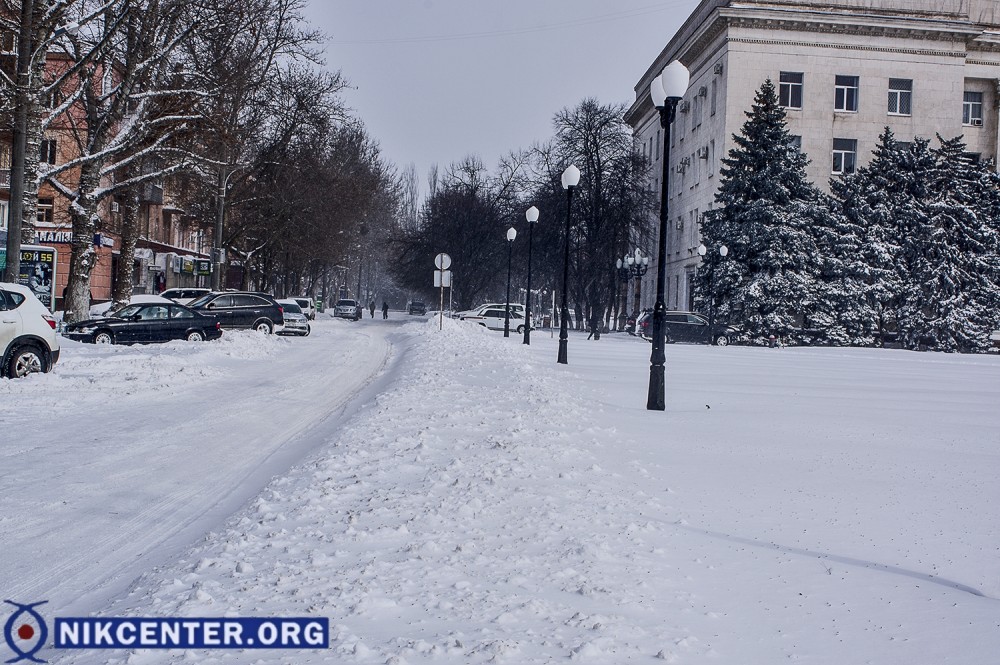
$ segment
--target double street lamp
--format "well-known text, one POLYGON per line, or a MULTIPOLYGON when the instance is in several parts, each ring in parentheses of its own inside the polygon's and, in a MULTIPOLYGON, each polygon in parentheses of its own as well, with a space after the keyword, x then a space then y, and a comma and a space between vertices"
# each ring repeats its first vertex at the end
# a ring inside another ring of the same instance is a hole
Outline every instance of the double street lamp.
POLYGON ((627 285, 630 280, 636 280, 636 287, 634 291, 635 296, 634 313, 638 316, 639 304, 639 294, 638 281, 645 275, 648 270, 649 262, 649 257, 642 256, 641 252, 637 247, 632 255, 626 254, 622 259, 618 259, 616 263, 619 277, 626 285, 625 299, 627 300, 627 285))
POLYGON ((665 378, 664 374, 665 356, 665 285, 666 239, 668 216, 670 137, 670 128, 676 114, 676 108, 687 89, 689 81, 689 72, 683 64, 675 60, 666 66, 662 72, 650 83, 650 94, 653 104, 659 112, 660 123, 664 130, 662 168, 657 263, 656 298, 653 314, 653 332, 650 374, 647 402, 647 410, 665 410, 665 378))
POLYGON ((528 223, 529 235, 528 260, 527 272, 525 324, 523 339, 523 344, 530 345, 530 333, 532 325, 531 296, 531 268, 532 252, 533 226, 537 223, 539 216, 539 211, 535 206, 531 206, 525 213, 526 219, 528 223))
POLYGON ((510 323, 510 293, 511 271, 511 259, 513 242, 517 234, 515 229, 512 227, 507 230, 506 236, 508 243, 508 264, 506 294, 505 319, 504 326, 504 337, 509 337, 510 323))
MULTIPOLYGON (((709 299, 709 320, 710 330, 714 330, 714 314, 715 292, 714 283, 715 285, 715 275, 721 261, 717 261, 711 268, 710 276, 709 299)), ((718 249, 718 253, 721 258, 725 258, 729 251, 727 245, 720 245, 718 249)), ((697 251, 704 261, 708 251, 704 244, 700 244, 697 251)))
POLYGON ((567 350, 568 340, 567 320, 568 316, 567 298, 569 259, 569 252, 572 198, 574 188, 579 184, 581 174, 578 168, 571 164, 563 173, 561 179, 563 188, 567 190, 567 205, 564 252, 563 280, 561 300, 560 323, 560 332, 557 363, 568 364, 567 350))

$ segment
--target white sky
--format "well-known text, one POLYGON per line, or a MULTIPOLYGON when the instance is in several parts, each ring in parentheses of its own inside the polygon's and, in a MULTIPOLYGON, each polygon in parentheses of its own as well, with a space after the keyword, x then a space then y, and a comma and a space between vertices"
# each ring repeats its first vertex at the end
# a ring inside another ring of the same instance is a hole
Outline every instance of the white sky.
POLYGON ((588 96, 609 103, 634 101, 633 86, 697 4, 697 0, 492 0, 311 0, 306 17, 329 36, 326 48, 328 67, 342 70, 355 88, 346 93, 347 101, 382 146, 386 158, 402 167, 415 162, 423 190, 429 165, 436 163, 443 168, 469 154, 479 155, 490 170, 508 150, 527 147, 552 135, 551 119, 559 109, 572 106, 588 96))

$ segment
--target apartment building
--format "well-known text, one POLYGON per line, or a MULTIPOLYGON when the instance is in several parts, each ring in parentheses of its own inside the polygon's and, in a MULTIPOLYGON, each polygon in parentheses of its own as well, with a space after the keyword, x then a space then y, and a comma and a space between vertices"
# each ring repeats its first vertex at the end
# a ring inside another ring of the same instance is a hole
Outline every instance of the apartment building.
MULTIPOLYGON (((140 236, 134 258, 133 291, 139 293, 153 293, 175 286, 205 286, 210 274, 211 220, 202 221, 185 215, 183 210, 173 203, 169 192, 164 192, 163 183, 151 182, 140 187, 139 226, 140 236)), ((50 185, 44 182, 39 188, 37 214, 32 244, 54 248, 57 252, 54 309, 61 309, 63 288, 67 285, 73 232, 69 213, 69 201, 50 185)), ((91 293, 95 303, 111 299, 113 284, 122 261, 121 242, 123 198, 107 199, 99 207, 100 221, 97 234, 93 238, 96 262, 91 272, 91 293)), ((46 130, 39 148, 40 165, 54 166, 70 162, 79 156, 74 132, 70 125, 56 118, 46 130)), ((0 246, 5 245, 10 203, 11 118, 0 116, 0 246)), ((13 76, 16 58, 16 41, 9 31, 0 36, 0 66, 9 76, 13 76)), ((68 62, 61 54, 48 54, 46 68, 50 76, 65 69, 68 62)), ((49 101, 50 108, 55 108, 59 101, 56 94, 49 101)))
MULTIPOLYGON (((989 0, 754 0, 703 0, 639 79, 626 119, 633 129, 638 149, 652 161, 651 188, 659 193, 662 168, 662 129, 648 93, 650 81, 670 62, 678 59, 690 69, 691 79, 671 130, 666 276, 668 309, 690 309, 694 274, 699 262, 699 219, 714 206, 721 160, 733 146, 732 134, 739 133, 757 90, 766 79, 773 81, 786 112, 789 131, 809 158, 808 177, 827 192, 829 180, 851 172, 867 162, 885 125, 891 127, 898 141, 963 135, 971 153, 985 159, 997 158, 1000 90, 1000 3, 989 0)), ((651 306, 655 298, 655 265, 643 283, 643 306, 651 306)))

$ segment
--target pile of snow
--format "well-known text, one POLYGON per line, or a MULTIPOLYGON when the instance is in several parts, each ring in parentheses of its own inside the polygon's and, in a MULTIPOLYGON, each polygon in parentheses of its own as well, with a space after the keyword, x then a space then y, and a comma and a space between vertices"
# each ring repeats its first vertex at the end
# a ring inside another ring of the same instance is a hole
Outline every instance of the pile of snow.
MULTIPOLYGON (((989 662, 1000 648, 997 491, 1000 382, 996 358, 962 358, 868 350, 669 347, 667 413, 644 410, 649 344, 607 335, 598 344, 573 335, 569 367, 555 365, 555 340, 536 333, 531 347, 463 322, 433 319, 405 326, 411 338, 386 388, 310 461, 275 481, 225 527, 175 561, 144 576, 124 599, 99 613, 170 616, 282 615, 330 617, 331 650, 304 652, 186 652, 189 662, 540 663, 569 659, 584 662, 776 662, 789 659, 812 663, 989 662)), ((163 653, 80 653, 65 662, 159 663, 163 653)))

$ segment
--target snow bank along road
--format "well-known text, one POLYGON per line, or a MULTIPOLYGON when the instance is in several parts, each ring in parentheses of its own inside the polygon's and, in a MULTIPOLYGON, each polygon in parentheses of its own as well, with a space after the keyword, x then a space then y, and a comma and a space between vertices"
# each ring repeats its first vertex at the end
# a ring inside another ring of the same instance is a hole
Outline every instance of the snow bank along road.
POLYGON ((339 424, 341 409, 386 365, 390 348, 385 334, 399 326, 360 326, 328 319, 317 321, 310 338, 286 338, 231 331, 218 342, 199 344, 176 342, 160 346, 93 346, 63 340, 62 359, 53 374, 0 383, 0 579, 3 598, 46 599, 61 611, 95 612, 141 572, 169 558, 224 520, 267 482, 331 436, 339 424))

